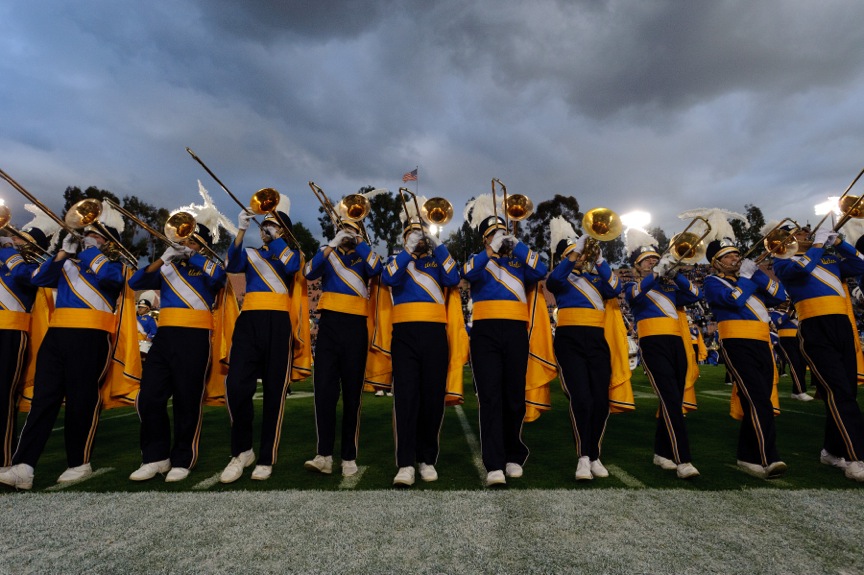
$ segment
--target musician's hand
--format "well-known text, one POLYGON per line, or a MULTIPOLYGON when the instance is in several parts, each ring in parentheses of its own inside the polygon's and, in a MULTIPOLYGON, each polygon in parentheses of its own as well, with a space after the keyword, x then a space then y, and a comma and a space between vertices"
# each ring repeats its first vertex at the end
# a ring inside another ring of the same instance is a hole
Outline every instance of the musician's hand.
POLYGON ((7 236, 0 236, 0 247, 14 247, 14 242, 12 238, 7 236))
POLYGON ((740 261, 739 277, 743 277, 749 279, 753 276, 758 269, 757 264, 749 259, 745 259, 740 261))
POLYGON ((489 243, 490 248, 496 253, 498 253, 507 234, 502 230, 495 231, 492 239, 489 243))
POLYGON ((238 230, 244 230, 248 229, 250 222, 254 217, 254 214, 245 209, 239 213, 238 218, 238 230))
POLYGON ((575 243, 575 251, 580 254, 583 253, 588 236, 587 234, 582 234, 584 235, 579 236, 575 243))
POLYGON ((170 264, 173 260, 178 258, 179 254, 179 250, 170 245, 160 257, 160 259, 166 264, 170 264))
POLYGON ((434 234, 429 234, 425 237, 427 237, 427 241, 432 250, 433 250, 442 244, 441 240, 434 234))
POLYGON ((343 229, 338 231, 334 238, 328 243, 328 246, 334 249, 338 248, 345 240, 354 238, 354 234, 348 231, 343 229))
POLYGON ((80 247, 78 240, 71 234, 67 234, 62 243, 61 249, 65 252, 70 255, 75 255, 78 251, 80 247))
POLYGON ((666 253, 653 268, 653 272, 663 277, 670 273, 674 269, 677 262, 675 258, 671 253, 666 253))
POLYGON ((404 247, 406 251, 412 254, 414 253, 418 245, 423 236, 419 231, 411 231, 405 236, 404 241, 404 247))

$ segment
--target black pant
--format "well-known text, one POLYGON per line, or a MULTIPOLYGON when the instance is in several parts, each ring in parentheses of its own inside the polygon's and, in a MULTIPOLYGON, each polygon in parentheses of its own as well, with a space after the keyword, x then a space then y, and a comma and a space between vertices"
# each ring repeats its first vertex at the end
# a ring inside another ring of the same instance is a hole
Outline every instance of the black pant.
POLYGON ((16 430, 17 404, 19 396, 18 383, 26 362, 29 334, 25 331, 6 329, 0 331, 0 429, 3 433, 2 454, 2 466, 11 466, 13 444, 16 430))
POLYGON ((109 332, 95 329, 50 327, 47 331, 37 355, 33 398, 30 411, 23 427, 17 450, 13 456, 13 464, 23 463, 35 467, 49 437, 65 396, 65 416, 64 431, 68 467, 76 467, 89 462, 101 406, 100 387, 107 370, 111 342, 109 332))
POLYGON ((691 462, 690 448, 682 409, 683 401, 683 394, 686 383, 687 359, 684 344, 680 336, 670 335, 652 335, 638 338, 644 368, 659 399, 659 414, 655 433, 654 450, 656 454, 679 463, 691 462))
POLYGON ((805 393, 807 389, 806 378, 806 361, 800 349, 800 343, 798 337, 779 337, 781 353, 785 356, 790 368, 790 373, 793 384, 793 393, 798 394, 805 393))
POLYGON ((728 338, 721 341, 721 348, 735 383, 743 412, 737 450, 737 459, 745 462, 766 466, 780 459, 776 446, 776 431, 774 410, 771 401, 774 372, 774 361, 771 343, 742 338, 728 338))
POLYGON ((602 440, 609 414, 609 387, 611 376, 611 354, 602 328, 585 326, 559 326, 555 331, 554 349, 562 387, 569 400, 569 411, 576 447, 577 457, 588 456, 592 461, 600 458, 602 440))
POLYGON ((140 390, 136 400, 136 407, 141 423, 140 439, 143 462, 148 463, 170 459, 172 467, 192 469, 197 461, 202 418, 202 406, 211 351, 210 329, 165 326, 159 328, 143 369, 140 390), (167 408, 169 397, 173 397, 174 443, 171 445, 171 425, 167 408))
POLYGON ((428 322, 407 322, 393 324, 391 351, 393 370, 394 424, 397 467, 413 466, 415 461, 433 465, 437 462, 439 451, 439 436, 444 414, 446 385, 449 350, 445 324, 428 322))
POLYGON ((352 461, 357 457, 361 400, 368 346, 367 317, 328 310, 322 310, 317 339, 313 379, 317 444, 317 455, 332 456, 335 442, 336 409, 340 394, 340 381, 343 406, 341 437, 341 460, 352 461))
POLYGON ((799 325, 799 337, 801 341, 801 350, 811 368, 813 378, 824 399, 826 415, 825 437, 823 446, 829 453, 853 461, 864 460, 864 423, 857 399, 857 371, 856 352, 853 338, 857 337, 847 316, 838 314, 812 317, 801 321, 799 325))
POLYGON ((285 398, 289 388, 293 349, 292 328, 288 311, 251 310, 242 312, 237 320, 233 334, 228 373, 226 380, 226 395, 231 421, 231 452, 234 457, 252 448, 254 411, 253 398, 257 388, 257 379, 262 379, 263 395, 262 427, 258 465, 272 465, 276 462, 285 404, 285 398))
POLYGON ((529 454, 528 447, 521 441, 521 430, 526 411, 525 395, 528 353, 528 333, 525 321, 491 319, 473 321, 470 337, 470 351, 474 380, 478 396, 481 446, 483 462, 487 472, 504 469, 506 463, 524 464, 529 454))

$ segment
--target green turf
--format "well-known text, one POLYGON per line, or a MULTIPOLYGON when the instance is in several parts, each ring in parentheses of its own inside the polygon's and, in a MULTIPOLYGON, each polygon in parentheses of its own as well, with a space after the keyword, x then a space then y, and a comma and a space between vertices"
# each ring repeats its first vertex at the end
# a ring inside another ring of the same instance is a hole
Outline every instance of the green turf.
MULTIPOLYGON (((613 470, 610 478, 578 483, 573 479, 576 457, 565 399, 557 380, 552 382, 552 411, 544 413, 539 420, 525 425, 523 437, 531 452, 523 478, 508 480, 508 489, 534 489, 681 488, 699 491, 736 490, 770 486, 783 489, 856 489, 859 485, 845 478, 841 471, 821 465, 818 460, 824 422, 823 404, 819 401, 804 403, 789 399, 792 384, 787 376, 780 381, 782 415, 778 417, 778 448, 791 470, 781 481, 766 482, 746 475, 734 469, 738 422, 728 416, 730 387, 723 383, 724 367, 702 366, 702 375, 697 385, 699 410, 686 417, 694 461, 703 476, 691 481, 682 481, 652 465, 651 460, 657 402, 643 373, 638 368, 632 377, 637 407, 635 412, 610 416, 601 460, 613 470)), ((92 459, 94 469, 114 469, 82 483, 68 487, 65 491, 192 491, 196 485, 220 472, 229 459, 229 422, 225 407, 206 407, 198 465, 187 480, 168 485, 158 476, 149 482, 135 483, 126 478, 140 463, 137 416, 130 407, 103 412, 92 459)), ((248 471, 236 484, 228 485, 214 484, 207 491, 295 489, 338 490, 343 480, 336 465, 332 477, 306 471, 301 464, 314 455, 316 441, 310 379, 292 385, 297 395, 288 399, 278 463, 270 480, 259 482, 250 480, 248 471)), ((353 489, 390 489, 395 468, 392 426, 392 398, 364 394, 358 464, 366 468, 353 489)), ((441 435, 441 453, 437 467, 441 479, 428 485, 418 481, 413 490, 483 490, 472 452, 455 409, 448 407, 441 435)), ((54 431, 36 470, 34 491, 50 488, 66 466, 62 431, 54 431)), ((466 400, 463 409, 474 435, 478 437, 476 399, 471 392, 470 373, 466 370, 466 400)), ((63 426, 62 415, 54 427, 63 426)))

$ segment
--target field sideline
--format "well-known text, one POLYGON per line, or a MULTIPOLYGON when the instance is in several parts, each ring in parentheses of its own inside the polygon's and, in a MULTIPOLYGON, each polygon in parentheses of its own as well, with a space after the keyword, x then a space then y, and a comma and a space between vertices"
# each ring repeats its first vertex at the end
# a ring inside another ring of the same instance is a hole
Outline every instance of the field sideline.
POLYGON ((167 484, 157 479, 141 484, 125 479, 140 463, 137 447, 137 419, 131 409, 104 412, 93 458, 95 477, 57 492, 53 481, 65 467, 61 418, 40 462, 32 494, 1 493, 0 504, 6 527, 0 546, 0 573, 95 572, 245 573, 250 572, 357 573, 397 572, 446 573, 600 572, 609 573, 864 573, 861 534, 864 530, 864 486, 844 478, 841 472, 817 463, 823 420, 821 401, 802 403, 789 400, 789 379, 781 379, 782 415, 777 419, 780 453, 791 469, 783 480, 768 483, 745 475, 734 468, 737 423, 728 416, 728 386, 723 385, 723 368, 705 366, 697 387, 699 410, 687 417, 695 463, 703 476, 686 483, 650 464, 656 402, 642 373, 633 372, 638 411, 610 417, 602 458, 613 476, 581 484, 572 480, 576 461, 564 396, 553 381, 553 410, 524 428, 525 442, 532 451, 522 479, 510 480, 507 489, 492 491, 482 488, 471 436, 477 437, 476 401, 469 392, 461 410, 448 408, 444 423, 438 481, 400 492, 389 487, 395 470, 390 415, 391 399, 364 395, 359 462, 363 473, 357 480, 321 476, 302 470, 302 461, 313 454, 315 438, 309 382, 299 382, 287 405, 280 460, 270 481, 254 482, 247 476, 227 487, 213 480, 227 461, 228 429, 225 408, 206 409, 199 464, 185 483, 167 484))

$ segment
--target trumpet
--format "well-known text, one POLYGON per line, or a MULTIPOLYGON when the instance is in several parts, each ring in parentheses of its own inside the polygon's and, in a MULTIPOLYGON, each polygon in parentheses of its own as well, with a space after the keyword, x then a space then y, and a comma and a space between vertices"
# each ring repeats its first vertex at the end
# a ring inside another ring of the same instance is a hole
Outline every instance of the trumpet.
POLYGON ((675 265, 670 269, 674 269, 683 264, 694 264, 704 257, 706 252, 707 247, 703 240, 711 233, 711 226, 705 217, 695 216, 685 229, 680 233, 673 236, 668 247, 661 256, 661 258, 668 253, 672 253, 676 260, 675 265), (689 230, 700 221, 704 224, 705 230, 701 235, 689 230))
POLYGON ((803 228, 792 218, 784 218, 748 249, 741 258, 741 260, 745 259, 751 255, 757 249, 760 244, 763 244, 766 251, 756 258, 753 263, 759 264, 768 257, 772 256, 778 259, 791 259, 797 252, 799 248, 799 243, 794 236, 803 228), (790 222, 794 227, 792 231, 785 230, 780 228, 787 222, 790 222))
POLYGON ((620 236, 624 229, 619 216, 611 209, 600 207, 588 211, 584 216, 582 222, 582 227, 585 233, 589 236, 586 240, 582 255, 583 267, 594 262, 599 254, 599 241, 610 241, 620 236))
POLYGON ((27 262, 41 264, 51 257, 51 254, 40 246, 25 233, 17 229, 9 223, 11 219, 11 210, 6 206, 0 203, 0 230, 3 230, 10 235, 18 238, 24 242, 18 249, 20 254, 27 262))
MULTIPOLYGON (((103 210, 101 201, 92 198, 88 198, 75 203, 69 209, 63 218, 68 230, 82 230, 89 226, 95 228, 99 234, 106 238, 106 243, 100 248, 104 255, 113 261, 119 261, 133 269, 137 269, 137 259, 119 240, 115 240, 99 220, 103 210)), ((113 206, 117 205, 107 199, 113 206)), ((75 235, 81 237, 80 232, 75 235)))
POLYGON ((496 183, 500 186, 503 194, 502 205, 502 210, 505 216, 505 227, 510 231, 510 220, 514 222, 513 230, 514 236, 516 232, 516 222, 526 219, 533 213, 534 206, 532 201, 526 196, 522 194, 513 194, 508 196, 507 190, 505 185, 499 178, 492 178, 491 182, 494 211, 494 215, 498 218, 498 212, 496 188, 496 183))

